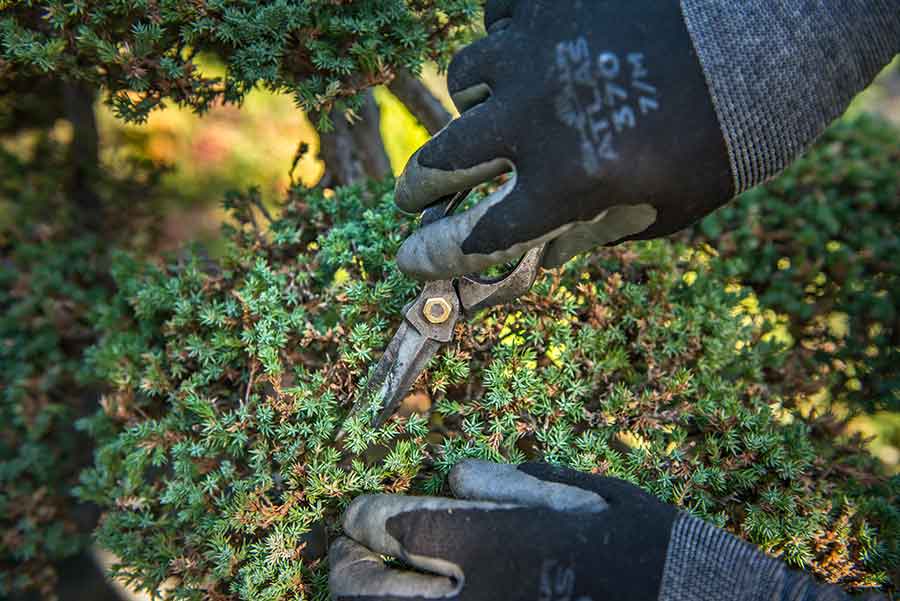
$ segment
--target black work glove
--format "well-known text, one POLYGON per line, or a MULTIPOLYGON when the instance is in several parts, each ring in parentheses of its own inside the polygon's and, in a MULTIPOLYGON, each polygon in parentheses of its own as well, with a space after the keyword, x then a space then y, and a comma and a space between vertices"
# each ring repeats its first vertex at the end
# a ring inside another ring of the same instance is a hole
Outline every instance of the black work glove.
POLYGON ((468 460, 456 466, 449 477, 452 491, 465 500, 391 495, 364 496, 354 501, 343 518, 346 536, 335 541, 330 552, 330 588, 334 601, 385 601, 419 599, 445 599, 453 601, 720 601, 841 599, 844 595, 838 588, 817 588, 807 576, 789 571, 748 544, 708 524, 676 510, 624 481, 531 463, 519 467, 468 460), (419 572, 386 566, 380 555, 395 556, 419 572))
POLYGON ((544 264, 551 268, 592 247, 630 239, 659 237, 686 227, 733 197, 735 186, 724 139, 704 76, 677 0, 488 0, 486 10, 487 37, 460 51, 449 68, 448 87, 461 115, 412 156, 397 186, 396 202, 405 211, 418 212, 446 195, 472 187, 513 169, 514 177, 498 191, 467 212, 424 228, 411 236, 397 256, 401 270, 419 279, 435 279, 483 270, 491 265, 515 259, 528 249, 551 240, 544 264))

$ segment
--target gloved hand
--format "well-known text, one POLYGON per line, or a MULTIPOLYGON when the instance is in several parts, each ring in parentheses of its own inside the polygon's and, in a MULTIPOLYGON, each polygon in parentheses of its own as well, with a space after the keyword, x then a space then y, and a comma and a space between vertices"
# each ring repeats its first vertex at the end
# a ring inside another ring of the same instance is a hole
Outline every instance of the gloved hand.
POLYGON ((650 238, 672 233, 694 222, 731 198, 736 192, 728 152, 704 75, 693 46, 678 0, 488 0, 486 10, 487 36, 459 52, 448 70, 448 87, 461 115, 412 156, 397 186, 396 202, 405 211, 418 212, 446 195, 473 187, 512 169, 514 176, 505 186, 467 212, 426 227, 412 235, 397 255, 401 270, 422 280, 474 272, 521 256, 525 250, 551 240, 544 265, 553 267, 590 248, 633 238, 650 238))
POLYGON ((818 589, 807 576, 787 571, 782 564, 727 533, 664 504, 638 488, 623 481, 537 464, 516 467, 468 460, 456 466, 449 477, 453 494, 465 500, 388 495, 362 496, 353 502, 344 516, 345 537, 336 540, 330 551, 330 588, 334 601, 383 601, 437 599, 456 601, 615 601, 736 601, 766 599, 800 600, 844 598, 839 588, 818 589), (395 556, 419 572, 387 567, 380 555, 395 556))

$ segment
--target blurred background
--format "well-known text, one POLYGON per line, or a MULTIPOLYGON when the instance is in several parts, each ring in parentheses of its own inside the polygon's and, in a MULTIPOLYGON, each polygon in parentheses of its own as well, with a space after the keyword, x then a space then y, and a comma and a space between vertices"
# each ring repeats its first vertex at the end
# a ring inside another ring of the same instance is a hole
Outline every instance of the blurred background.
MULTIPOLYGON (((146 159, 166 170, 160 182, 160 192, 167 202, 162 250, 174 249, 187 240, 202 240, 213 248, 219 227, 226 214, 220 206, 226 191, 258 187, 263 201, 272 204, 282 199, 292 183, 314 186, 324 174, 324 163, 319 157, 319 136, 302 110, 296 107, 291 97, 262 90, 253 90, 242 105, 218 105, 202 117, 187 109, 172 107, 152 113, 145 125, 126 124, 114 116, 109 108, 98 103, 98 124, 101 140, 102 160, 110 166, 133 158, 146 159), (309 149, 298 157, 301 146, 309 149)), ((386 87, 380 86, 373 91, 381 113, 381 131, 394 175, 400 174, 410 155, 429 138, 428 133, 386 87)), ((452 114, 456 113, 448 94, 444 77, 433 66, 425 69, 422 80, 452 114)), ((218 74, 221 68, 207 60, 206 64, 211 75, 218 74)), ((67 135, 64 121, 58 135, 67 135)))

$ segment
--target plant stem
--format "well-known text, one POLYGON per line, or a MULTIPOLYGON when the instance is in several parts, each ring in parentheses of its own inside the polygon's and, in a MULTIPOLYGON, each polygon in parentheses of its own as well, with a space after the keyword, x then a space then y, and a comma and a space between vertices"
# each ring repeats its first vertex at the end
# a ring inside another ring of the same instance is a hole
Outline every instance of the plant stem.
POLYGON ((372 92, 366 92, 360 120, 351 124, 343 112, 334 109, 330 115, 334 128, 331 132, 320 133, 320 145, 319 154, 326 166, 325 173, 319 185, 326 187, 334 187, 355 184, 367 178, 382 179, 391 173, 389 161, 380 132, 380 113, 372 92))
POLYGON ((391 165, 384 144, 380 129, 380 111, 373 94, 371 90, 365 92, 363 108, 360 114, 361 120, 350 127, 350 132, 355 142, 354 149, 362 163, 367 176, 371 178, 382 179, 391 174, 391 165))
POLYGON ((98 232, 102 222, 102 203, 95 189, 95 182, 99 172, 99 138, 94 110, 95 91, 79 83, 66 81, 63 85, 63 96, 66 116, 73 128, 73 137, 69 147, 68 164, 70 170, 66 185, 68 197, 75 207, 74 217, 81 226, 98 232))

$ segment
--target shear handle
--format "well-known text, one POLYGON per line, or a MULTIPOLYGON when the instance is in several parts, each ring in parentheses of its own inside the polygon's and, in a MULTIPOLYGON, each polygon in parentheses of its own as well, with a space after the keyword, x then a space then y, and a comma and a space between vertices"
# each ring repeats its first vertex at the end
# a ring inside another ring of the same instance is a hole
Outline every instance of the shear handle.
POLYGON ((546 243, 539 247, 529 250, 511 272, 505 276, 496 280, 488 281, 475 276, 465 276, 458 279, 457 288, 462 308, 465 313, 472 313, 481 309, 510 302, 527 293, 537 279, 546 249, 546 243))
POLYGON ((424 210, 421 215, 421 226, 424 227, 440 220, 452 214, 455 210, 469 194, 472 190, 465 190, 455 194, 446 196, 424 210))

